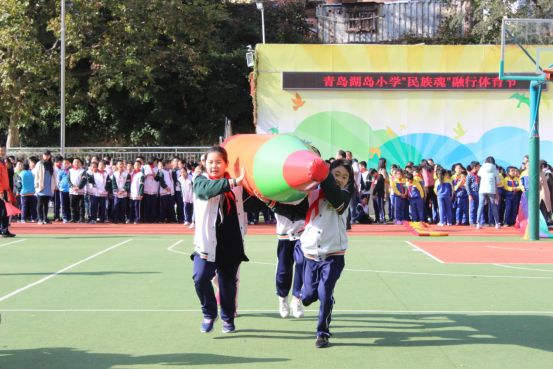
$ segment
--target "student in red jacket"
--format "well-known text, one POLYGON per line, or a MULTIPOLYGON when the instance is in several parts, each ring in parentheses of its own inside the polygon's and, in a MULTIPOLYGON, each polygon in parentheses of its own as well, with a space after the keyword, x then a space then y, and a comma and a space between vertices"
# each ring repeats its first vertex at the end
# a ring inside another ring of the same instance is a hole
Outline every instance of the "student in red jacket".
POLYGON ((5 238, 6 237, 15 237, 15 234, 9 232, 9 219, 6 208, 5 203, 7 201, 15 202, 15 198, 10 187, 10 184, 7 166, 5 162, 6 153, 6 149, 3 145, 0 149, 0 235, 5 238))

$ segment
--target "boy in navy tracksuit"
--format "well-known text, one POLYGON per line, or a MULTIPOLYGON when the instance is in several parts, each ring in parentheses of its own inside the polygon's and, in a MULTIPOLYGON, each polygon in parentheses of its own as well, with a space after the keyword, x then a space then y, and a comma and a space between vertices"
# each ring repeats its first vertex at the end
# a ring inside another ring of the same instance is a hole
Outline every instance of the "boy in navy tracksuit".
POLYGON ((291 308, 294 317, 299 318, 303 317, 304 313, 301 303, 301 290, 303 283, 303 272, 304 258, 301 249, 301 244, 299 240, 305 224, 305 219, 309 205, 307 197, 297 205, 289 205, 273 202, 269 203, 269 207, 274 211, 277 222, 277 235, 278 239, 277 254, 276 287, 276 293, 279 298, 279 312, 282 318, 288 317, 291 308), (291 288, 293 297, 290 305, 288 302, 288 295, 291 288))

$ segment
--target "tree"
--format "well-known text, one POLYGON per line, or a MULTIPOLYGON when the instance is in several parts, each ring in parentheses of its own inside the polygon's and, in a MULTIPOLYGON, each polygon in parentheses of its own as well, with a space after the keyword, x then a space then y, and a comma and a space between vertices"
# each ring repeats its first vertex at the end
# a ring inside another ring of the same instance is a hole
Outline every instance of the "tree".
POLYGON ((47 110, 53 108, 55 92, 52 77, 55 64, 53 60, 56 55, 55 48, 56 44, 55 40, 46 28, 46 15, 41 8, 46 1, 33 2, 18 0, 0 0, 0 7, 2 11, 0 17, 0 126, 8 129, 7 146, 18 146, 20 141, 18 130, 26 125, 30 125, 40 119, 37 115, 40 109, 47 110))
MULTIPOLYGON (((260 42, 260 16, 254 4, 235 4, 212 0, 74 0, 67 4, 66 29, 66 141, 68 145, 173 145, 214 143, 223 132, 224 116, 233 120, 235 131, 248 132, 253 130, 252 108, 247 77, 251 71, 245 64, 245 45, 260 42)), ((55 145, 59 140, 59 92, 60 0, 0 0, 3 13, 0 19, 0 127, 12 127, 12 132, 19 132, 24 145, 55 145)), ((267 7, 268 39, 272 42, 300 42, 306 30, 302 2, 283 1, 267 7)))
POLYGON ((524 2, 517 0, 466 0, 462 1, 455 0, 448 2, 454 11, 444 22, 439 37, 432 41, 434 43, 453 44, 461 43, 492 44, 499 44, 501 36, 501 25, 503 17, 514 18, 551 18, 553 15, 553 2, 550 0, 531 0, 524 2))

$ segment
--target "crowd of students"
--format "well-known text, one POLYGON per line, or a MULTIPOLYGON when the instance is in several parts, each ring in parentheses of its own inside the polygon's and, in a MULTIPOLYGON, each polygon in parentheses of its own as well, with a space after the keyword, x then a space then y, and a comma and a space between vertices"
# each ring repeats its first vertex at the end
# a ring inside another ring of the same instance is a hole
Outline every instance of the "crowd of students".
POLYGON ((54 159, 49 151, 45 151, 40 158, 30 157, 26 160, 19 160, 9 156, 6 161, 10 178, 10 184, 21 212, 19 219, 22 222, 52 223, 49 215, 50 203, 53 203, 53 220, 65 223, 102 223, 106 222, 121 223, 140 223, 179 222, 194 228, 193 211, 192 174, 193 164, 177 157, 170 159, 146 158, 139 156, 132 162, 107 157, 101 158, 94 156, 85 162, 81 159, 57 156, 54 159))
MULTIPOLYGON (((510 166, 506 168, 497 165, 494 158, 489 156, 483 164, 474 161, 465 166, 461 163, 456 163, 449 168, 445 168, 429 159, 422 160, 419 164, 407 163, 404 168, 392 164, 388 173, 386 158, 380 158, 377 168, 367 168, 366 162, 353 160, 357 191, 350 205, 353 223, 386 223, 391 222, 400 224, 404 221, 422 221, 439 225, 472 225, 479 228, 487 224, 496 228, 514 226, 522 197, 528 190, 528 156, 524 157, 520 167, 510 166)), ((540 164, 540 210, 549 224, 552 213, 553 175, 550 164, 542 160, 540 164)))

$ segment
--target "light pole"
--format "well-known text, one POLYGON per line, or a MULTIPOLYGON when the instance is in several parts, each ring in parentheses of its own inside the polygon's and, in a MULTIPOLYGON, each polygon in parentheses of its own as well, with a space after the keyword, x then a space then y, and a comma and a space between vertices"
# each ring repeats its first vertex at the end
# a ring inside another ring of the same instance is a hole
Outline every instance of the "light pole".
POLYGON ((264 45, 265 43, 265 31, 264 12, 264 5, 262 0, 256 0, 256 4, 258 11, 259 9, 261 13, 262 25, 262 41, 264 45))
POLYGON ((65 0, 61 0, 61 58, 60 62, 61 66, 60 89, 60 143, 60 154, 65 157, 65 27, 65 9, 66 5, 65 0))

